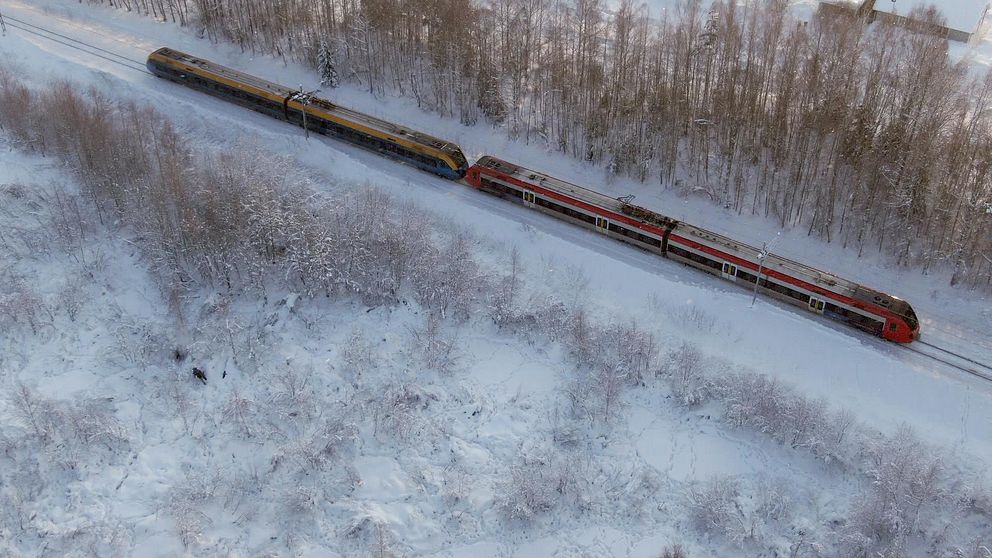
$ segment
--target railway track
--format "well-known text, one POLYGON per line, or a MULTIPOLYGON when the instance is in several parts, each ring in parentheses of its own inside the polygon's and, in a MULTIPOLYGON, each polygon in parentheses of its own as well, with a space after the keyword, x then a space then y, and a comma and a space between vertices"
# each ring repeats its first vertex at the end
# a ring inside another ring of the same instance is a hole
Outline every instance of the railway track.
POLYGON ((917 340, 909 345, 900 345, 905 349, 981 379, 992 382, 992 365, 984 363, 969 357, 924 341, 917 340))

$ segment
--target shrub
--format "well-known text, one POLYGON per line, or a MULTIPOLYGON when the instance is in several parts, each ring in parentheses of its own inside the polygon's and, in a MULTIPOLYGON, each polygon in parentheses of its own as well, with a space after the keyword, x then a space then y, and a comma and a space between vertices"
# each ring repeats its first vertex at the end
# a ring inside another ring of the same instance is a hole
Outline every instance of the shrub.
POLYGON ((667 355, 666 362, 662 372, 667 376, 672 392, 682 405, 689 406, 695 406, 705 401, 709 394, 710 386, 703 369, 703 355, 696 346, 685 341, 680 347, 667 355))
POLYGON ((566 461, 554 451, 546 448, 539 448, 532 450, 525 450, 519 461, 509 467, 509 474, 497 483, 495 489, 496 505, 507 519, 528 523, 556 508, 574 480, 566 461))
POLYGON ((690 488, 687 497, 689 515, 693 525, 699 533, 726 537, 731 540, 738 541, 742 540, 745 534, 743 513, 738 502, 740 487, 737 481, 729 477, 716 477, 708 481, 690 488))

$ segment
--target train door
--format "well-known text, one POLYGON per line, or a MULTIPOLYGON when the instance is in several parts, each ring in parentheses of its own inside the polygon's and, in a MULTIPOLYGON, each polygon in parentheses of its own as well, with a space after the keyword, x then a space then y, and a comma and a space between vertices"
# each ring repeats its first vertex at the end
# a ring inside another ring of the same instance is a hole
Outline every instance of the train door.
POLYGON ((609 228, 609 220, 605 218, 597 216, 596 219, 596 227, 599 232, 604 233, 608 232, 609 228))
POLYGON ((524 205, 531 208, 535 208, 535 202, 536 198, 534 192, 524 191, 523 194, 524 205))
POLYGON ((810 297, 808 305, 809 309, 817 313, 822 314, 824 310, 825 302, 822 300, 815 297, 810 297))
POLYGON ((725 262, 724 261, 722 268, 722 277, 736 282, 737 274, 737 265, 725 262))

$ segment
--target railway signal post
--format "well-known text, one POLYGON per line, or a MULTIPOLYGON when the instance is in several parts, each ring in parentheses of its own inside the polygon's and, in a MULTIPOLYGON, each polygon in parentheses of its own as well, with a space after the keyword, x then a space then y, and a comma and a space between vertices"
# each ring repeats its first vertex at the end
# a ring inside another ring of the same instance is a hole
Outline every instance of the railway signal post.
POLYGON ((781 232, 778 232, 771 243, 764 242, 761 250, 756 257, 759 263, 759 266, 757 272, 751 305, 753 307, 757 297, 758 287, 760 283, 762 270, 763 270, 763 261, 769 254, 769 249, 780 237, 781 232))
MULTIPOLYGON (((309 105, 313 95, 320 91, 319 89, 309 91, 305 91, 302 84, 299 87, 299 92, 294 94, 291 99, 301 103, 305 107, 309 105)), ((303 126, 305 133, 305 139, 309 138, 307 123, 307 113, 305 109, 301 110, 303 121, 303 126)))

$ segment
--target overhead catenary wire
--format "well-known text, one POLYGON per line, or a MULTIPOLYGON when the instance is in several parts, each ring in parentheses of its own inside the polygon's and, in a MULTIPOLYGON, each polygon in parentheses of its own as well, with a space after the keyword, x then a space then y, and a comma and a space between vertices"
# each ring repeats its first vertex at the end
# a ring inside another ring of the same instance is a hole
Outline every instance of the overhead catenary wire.
POLYGON ((0 22, 6 20, 10 27, 54 42, 85 53, 112 63, 120 65, 126 68, 144 73, 151 73, 144 67, 144 62, 132 59, 114 52, 56 32, 49 30, 37 25, 8 16, 0 18, 0 22))

